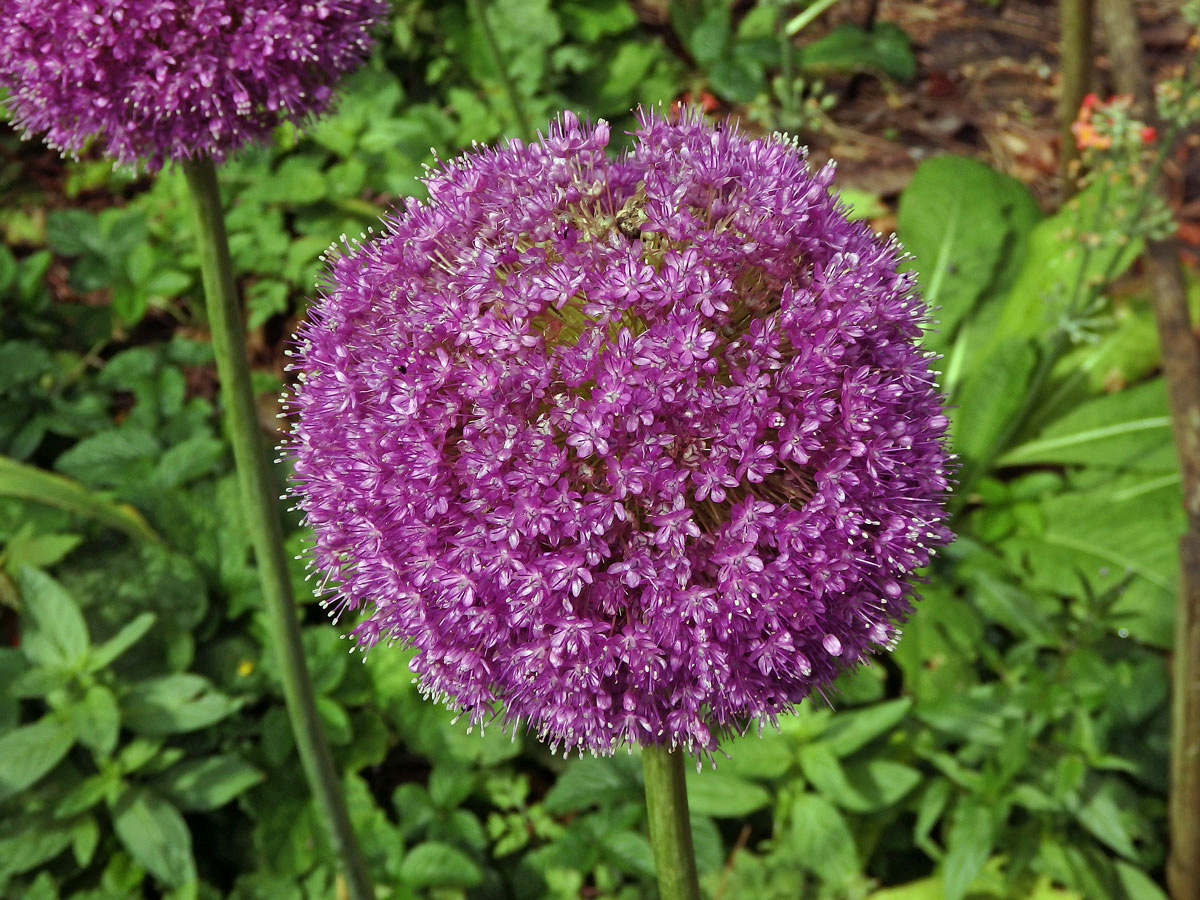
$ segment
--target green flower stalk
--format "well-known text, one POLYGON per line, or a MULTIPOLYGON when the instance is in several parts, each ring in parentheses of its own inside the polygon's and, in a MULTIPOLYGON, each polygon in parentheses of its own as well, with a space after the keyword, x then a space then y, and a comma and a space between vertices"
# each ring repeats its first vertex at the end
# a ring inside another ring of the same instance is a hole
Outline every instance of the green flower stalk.
POLYGON ((351 900, 371 900, 375 895, 350 824, 338 774, 321 731, 305 662, 283 547, 279 516, 255 411, 243 330, 213 164, 247 144, 265 139, 279 122, 307 123, 333 101, 336 80, 362 62, 371 46, 370 30, 387 12, 385 0, 340 0, 336 3, 312 3, 305 0, 197 0, 182 5, 139 0, 113 0, 83 7, 71 0, 0 0, 0 84, 6 88, 14 122, 28 133, 41 133, 49 145, 70 154, 93 145, 122 164, 155 170, 170 162, 182 163, 194 201, 205 290, 227 420, 266 607, 271 642, 279 661, 283 690, 304 769, 342 860, 351 900))

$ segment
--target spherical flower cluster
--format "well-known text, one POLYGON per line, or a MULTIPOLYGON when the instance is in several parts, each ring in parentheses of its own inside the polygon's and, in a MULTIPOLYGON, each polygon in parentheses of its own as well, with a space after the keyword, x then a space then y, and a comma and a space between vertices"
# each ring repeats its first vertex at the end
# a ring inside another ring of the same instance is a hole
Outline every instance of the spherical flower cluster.
POLYGON ((28 134, 45 132, 47 144, 70 154, 78 151, 97 135, 106 154, 129 166, 144 159, 150 169, 205 152, 218 160, 249 142, 263 138, 281 120, 301 121, 330 105, 333 81, 362 62, 370 46, 368 31, 387 9, 385 0, 31 0, 0 0, 0 83, 7 87, 15 122, 28 134))
POLYGON ((809 174, 803 153, 781 138, 756 139, 687 114, 673 120, 646 114, 629 154, 606 158, 609 129, 564 116, 540 143, 474 152, 428 177, 429 202, 409 201, 380 236, 332 261, 325 293, 298 337, 292 441, 298 500, 315 532, 314 560, 338 610, 367 610, 353 634, 363 646, 399 639, 417 648, 412 665, 424 688, 482 723, 501 705, 510 721, 525 720, 551 745, 608 753, 624 742, 712 749, 720 735, 757 717, 769 720, 897 636, 912 594, 908 576, 951 537, 943 524, 947 481, 946 420, 927 354, 916 346, 925 312, 910 275, 897 273, 898 250, 846 218, 829 192, 832 170, 809 174))

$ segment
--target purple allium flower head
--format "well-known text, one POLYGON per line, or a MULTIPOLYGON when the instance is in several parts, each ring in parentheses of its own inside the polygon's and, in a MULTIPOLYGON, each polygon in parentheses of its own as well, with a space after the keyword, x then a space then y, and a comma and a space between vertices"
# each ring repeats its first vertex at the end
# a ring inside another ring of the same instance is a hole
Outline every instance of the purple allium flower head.
POLYGON ((409 201, 379 236, 332 261, 324 296, 299 334, 292 440, 299 502, 315 532, 314 562, 340 610, 366 610, 353 635, 367 648, 383 639, 410 642, 422 687, 482 723, 501 703, 509 720, 525 720, 551 745, 608 753, 624 741, 712 749, 718 735, 755 717, 771 719, 877 648, 890 646, 910 608, 910 574, 951 538, 943 524, 947 479, 946 420, 927 356, 916 344, 926 312, 910 275, 897 273, 898 248, 848 220, 829 193, 832 168, 810 175, 802 152, 781 138, 751 139, 733 127, 643 113, 632 152, 607 159, 608 125, 583 126, 568 113, 538 143, 470 153, 429 176, 429 202, 409 201))
POLYGON ((150 169, 205 152, 218 160, 245 144, 263 138, 280 120, 303 121, 330 105, 333 81, 362 62, 370 46, 368 30, 388 8, 384 0, 27 0, 0 0, 0 82, 10 90, 9 104, 25 134, 45 132, 48 145, 71 154, 97 136, 106 154, 129 166, 144 159, 150 169))

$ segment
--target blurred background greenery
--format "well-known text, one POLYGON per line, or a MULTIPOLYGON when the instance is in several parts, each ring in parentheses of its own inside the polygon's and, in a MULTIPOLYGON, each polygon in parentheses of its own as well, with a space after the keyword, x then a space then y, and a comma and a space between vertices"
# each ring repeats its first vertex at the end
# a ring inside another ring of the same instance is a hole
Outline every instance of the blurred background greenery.
MULTIPOLYGON (((898 232, 943 323, 926 341, 942 354, 964 484, 953 505, 959 539, 938 562, 897 651, 840 680, 834 693, 724 747, 730 758, 690 776, 693 823, 704 890, 724 900, 1003 898, 1160 898, 1165 849, 1168 670, 1181 501, 1152 318, 1134 262, 1148 229, 1137 183, 1102 168, 1076 200, 1054 209, 1053 61, 1044 43, 1056 24, 1045 4, 538 0, 399 0, 377 53, 347 84, 338 110, 303 134, 281 127, 271 147, 247 152, 222 168, 235 266, 240 271, 264 429, 273 432, 287 340, 318 280, 323 250, 372 228, 396 197, 422 194, 421 167, 573 109, 628 130, 635 105, 698 102, 716 116, 738 115, 751 130, 800 132, 818 157, 845 152, 844 198, 881 230, 898 232), (1001 41, 1018 76, 1002 91, 954 48, 1001 41), (504 70, 499 70, 478 16, 489 16, 504 70)), ((0 744, 0 898, 108 900, 141 897, 295 900, 339 897, 335 859, 306 795, 264 630, 228 449, 215 410, 216 386, 182 174, 140 177, 92 157, 68 163, 5 128, 0 133, 0 744)), ((637 758, 557 759, 522 734, 472 733, 417 694, 400 648, 355 658, 313 602, 298 560, 293 573, 321 710, 381 898, 641 898, 655 895, 637 758)), ((289 548, 301 555, 306 534, 289 513, 289 548)), ((1185 46, 1169 10, 1165 55, 1185 46)))

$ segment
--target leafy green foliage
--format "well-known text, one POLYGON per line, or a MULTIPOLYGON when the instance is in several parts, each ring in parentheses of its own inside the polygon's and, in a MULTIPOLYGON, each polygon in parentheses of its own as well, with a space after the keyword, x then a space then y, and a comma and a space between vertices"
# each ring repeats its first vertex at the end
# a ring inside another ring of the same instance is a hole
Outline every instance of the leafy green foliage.
MULTIPOLYGON (((971 159, 927 160, 901 198, 897 226, 925 295, 940 308, 925 342, 943 357, 963 486, 953 503, 959 541, 938 561, 896 652, 841 680, 829 698, 723 744, 724 756, 688 775, 698 865, 706 891, 728 898, 959 900, 1161 900, 1167 719, 1165 648, 1170 638, 1179 492, 1151 314, 1143 299, 1104 295, 1138 250, 1105 229, 1114 193, 1095 190, 1047 217, 1022 185, 971 159)), ((265 631, 236 479, 221 431, 183 184, 170 172, 150 183, 90 160, 66 166, 60 195, 17 185, 0 206, 0 300, 0 634, 0 790, 0 895, 46 900, 154 897, 310 900, 339 895, 333 847, 307 796, 265 631)), ((653 898, 639 756, 562 761, 518 731, 472 733, 416 691, 406 649, 381 647, 360 663, 314 606, 300 561, 293 572, 319 711, 344 777, 351 814, 376 881, 396 900, 653 898)), ((379 54, 349 81, 341 107, 302 137, 289 128, 222 168, 222 181, 268 427, 281 381, 277 344, 319 275, 319 256, 337 235, 358 235, 396 194, 421 194, 420 164, 516 130, 512 107, 467 4, 400 0, 379 54)), ((799 75, 865 71, 910 78, 914 59, 906 37, 886 23, 779 40, 780 4, 671 3, 670 26, 689 56, 682 63, 624 0, 485 3, 520 98, 536 121, 567 105, 626 127, 630 107, 694 91, 685 63, 725 100, 761 99, 787 61, 799 75)), ((308 535, 281 511, 290 553, 302 554, 308 535)))

